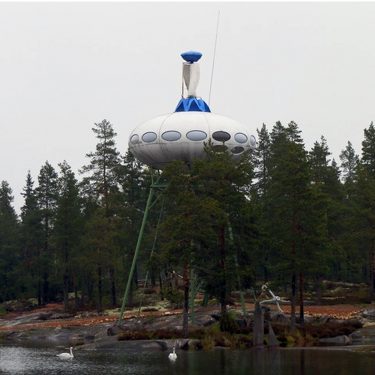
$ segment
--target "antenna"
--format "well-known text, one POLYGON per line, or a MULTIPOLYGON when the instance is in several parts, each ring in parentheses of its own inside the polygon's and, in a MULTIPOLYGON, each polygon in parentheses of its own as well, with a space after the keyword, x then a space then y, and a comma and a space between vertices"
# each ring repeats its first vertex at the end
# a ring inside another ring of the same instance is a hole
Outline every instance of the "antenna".
POLYGON ((210 106, 211 92, 213 79, 214 69, 216 54, 216 50, 218 35, 219 24, 220 14, 220 10, 218 10, 217 19, 216 32, 214 48, 213 60, 212 67, 210 84, 209 91, 209 95, 208 102, 210 106))

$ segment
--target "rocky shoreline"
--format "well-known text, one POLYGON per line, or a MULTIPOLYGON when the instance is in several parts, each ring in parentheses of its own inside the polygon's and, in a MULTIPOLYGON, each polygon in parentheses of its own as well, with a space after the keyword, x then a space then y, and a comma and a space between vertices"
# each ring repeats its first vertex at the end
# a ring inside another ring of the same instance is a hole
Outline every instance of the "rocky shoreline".
MULTIPOLYGON (((160 313, 152 312, 138 316, 129 314, 120 326, 116 326, 117 314, 113 310, 100 314, 89 312, 82 312, 78 315, 66 314, 56 309, 24 312, 15 316, 6 316, 0 319, 0 344, 64 347, 73 346, 77 349, 98 349, 121 348, 141 350, 169 350, 173 345, 181 349, 194 350, 221 348, 253 348, 252 335, 254 317, 252 311, 243 319, 239 310, 231 309, 231 313, 235 322, 236 331, 231 333, 222 332, 217 328, 220 317, 218 306, 207 308, 198 308, 195 313, 194 322, 190 324, 190 339, 182 338, 181 311, 173 311, 160 313)), ((304 331, 298 330, 296 334, 291 334, 289 330, 290 322, 290 314, 283 314, 266 309, 265 314, 265 321, 270 323, 278 344, 283 347, 341 346, 375 345, 375 310, 372 305, 347 319, 340 319, 331 315, 310 315, 306 313, 304 331)), ((270 343, 268 324, 265 324, 265 345, 270 343)))

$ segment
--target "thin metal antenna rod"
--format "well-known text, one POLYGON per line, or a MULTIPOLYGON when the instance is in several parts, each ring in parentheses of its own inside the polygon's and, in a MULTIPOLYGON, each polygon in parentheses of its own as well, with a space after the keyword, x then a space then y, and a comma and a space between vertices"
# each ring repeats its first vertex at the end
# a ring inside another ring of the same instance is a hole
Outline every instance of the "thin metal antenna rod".
POLYGON ((210 106, 211 92, 213 79, 215 62, 216 54, 216 50, 218 35, 219 24, 220 14, 220 10, 218 10, 217 21, 216 32, 214 48, 213 61, 212 65, 211 78, 210 82, 209 95, 208 103, 210 106))

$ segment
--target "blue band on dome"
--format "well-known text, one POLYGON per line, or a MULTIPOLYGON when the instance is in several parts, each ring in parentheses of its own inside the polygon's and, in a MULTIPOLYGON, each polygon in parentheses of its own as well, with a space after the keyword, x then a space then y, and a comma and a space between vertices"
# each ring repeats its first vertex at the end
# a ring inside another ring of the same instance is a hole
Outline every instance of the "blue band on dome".
POLYGON ((182 98, 179 102, 175 110, 175 112, 191 112, 195 111, 200 112, 211 112, 210 108, 209 107, 203 99, 200 99, 195 97, 192 97, 188 98, 182 98))
POLYGON ((192 63, 196 62, 202 57, 202 53, 201 53, 197 51, 189 51, 181 54, 181 57, 187 62, 192 63))

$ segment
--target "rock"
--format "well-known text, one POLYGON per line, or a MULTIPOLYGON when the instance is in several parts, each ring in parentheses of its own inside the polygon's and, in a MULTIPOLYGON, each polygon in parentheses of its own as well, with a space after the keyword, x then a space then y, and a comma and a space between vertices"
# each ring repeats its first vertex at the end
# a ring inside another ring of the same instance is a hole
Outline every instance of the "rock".
POLYGON ((290 323, 290 318, 284 314, 279 312, 270 312, 269 317, 270 317, 270 321, 272 322, 279 323, 277 324, 288 326, 290 323))
POLYGON ((328 323, 328 320, 329 322, 331 318, 329 316, 323 315, 319 317, 318 317, 316 322, 320 324, 324 324, 328 323))
POLYGON ((304 320, 305 324, 309 324, 313 322, 316 319, 312 316, 307 314, 304 315, 304 320))
POLYGON ((48 318, 51 319, 66 319, 71 318, 75 315, 68 313, 54 313, 48 318))
POLYGON ((352 344, 352 339, 349 337, 345 335, 341 335, 339 336, 327 338, 323 338, 319 339, 319 343, 325 345, 339 346, 343 346, 352 344))
POLYGON ((44 313, 40 313, 38 319, 39 320, 47 320, 51 317, 53 313, 51 312, 48 312, 44 313))
POLYGON ((273 330, 270 322, 268 322, 268 332, 269 330, 268 339, 268 346, 272 347, 276 347, 280 346, 280 343, 275 334, 273 330))
POLYGON ((371 309, 369 310, 364 310, 362 314, 363 317, 369 320, 375 320, 375 309, 371 309))
POLYGON ((159 308, 154 306, 150 306, 146 307, 142 307, 141 310, 143 312, 155 312, 159 311, 159 308))
POLYGON ((180 338, 179 348, 183 350, 198 350, 202 349, 202 345, 201 340, 197 339, 187 339, 181 340, 180 338))
POLYGON ((2 306, 6 311, 11 312, 17 312, 28 311, 32 309, 33 307, 37 306, 35 299, 29 299, 27 300, 13 300, 5 301, 2 305, 2 306))
POLYGON ((246 328, 247 326, 247 320, 243 319, 235 319, 235 322, 238 327, 238 328, 242 329, 240 328, 246 328))
POLYGON ((253 339, 254 347, 263 347, 264 337, 264 312, 258 300, 255 304, 254 320, 253 331, 253 339))
POLYGON ((347 320, 341 319, 330 318, 329 321, 329 323, 339 325, 341 325, 347 322, 347 320))
POLYGON ((358 330, 349 335, 352 340, 353 344, 358 345, 375 345, 375 326, 368 326, 370 327, 365 327, 358 330))
POLYGON ((75 346, 78 345, 83 345, 85 343, 84 336, 83 334, 72 334, 69 339, 71 345, 75 346))
POLYGON ((74 316, 74 318, 83 318, 98 317, 100 314, 96 312, 85 311, 81 313, 74 316))
POLYGON ((210 315, 199 315, 195 317, 194 323, 199 326, 203 326, 206 327, 211 325, 217 321, 210 315))
POLYGON ((122 326, 114 325, 107 329, 107 335, 110 336, 115 336, 124 331, 124 328, 122 326))
POLYGON ((215 318, 215 321, 220 321, 221 317, 221 314, 219 313, 212 313, 211 316, 214 320, 215 318))
POLYGON ((161 340, 155 340, 153 341, 147 341, 143 344, 143 348, 148 349, 155 349, 164 351, 168 349, 168 345, 165 341, 161 340))
POLYGON ((85 344, 89 343, 93 343, 95 340, 95 335, 86 335, 84 338, 84 342, 85 344))

